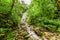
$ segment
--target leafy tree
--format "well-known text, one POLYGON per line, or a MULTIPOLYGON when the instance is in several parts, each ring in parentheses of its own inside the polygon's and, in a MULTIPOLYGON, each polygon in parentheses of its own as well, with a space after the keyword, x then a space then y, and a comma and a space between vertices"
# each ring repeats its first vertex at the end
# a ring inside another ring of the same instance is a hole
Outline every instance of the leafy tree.
MULTIPOLYGON (((28 16, 29 16, 27 20, 28 23, 31 24, 38 26, 41 26, 45 28, 50 31, 55 32, 53 31, 57 31, 60 26, 60 22, 59 24, 60 20, 60 17, 58 17, 56 16, 57 12, 55 11, 58 11, 57 5, 55 4, 57 4, 55 0, 33 0, 29 8, 28 9, 28 14, 29 12, 28 16)), ((59 30, 58 32, 60 32, 59 30)), ((58 13, 58 15, 59 15, 59 14, 58 13)))
POLYGON ((19 3, 18 0, 0 0, 0 38, 1 40, 5 40, 6 39, 7 40, 11 39, 12 40, 15 35, 12 35, 12 32, 15 33, 15 31, 18 28, 18 24, 20 23, 20 17, 21 17, 22 13, 24 11, 24 8, 22 4, 19 3), (10 38, 10 35, 13 36, 12 38, 10 38), (8 37, 9 39, 6 39, 8 37), (9 35, 9 34, 11 34, 9 35))

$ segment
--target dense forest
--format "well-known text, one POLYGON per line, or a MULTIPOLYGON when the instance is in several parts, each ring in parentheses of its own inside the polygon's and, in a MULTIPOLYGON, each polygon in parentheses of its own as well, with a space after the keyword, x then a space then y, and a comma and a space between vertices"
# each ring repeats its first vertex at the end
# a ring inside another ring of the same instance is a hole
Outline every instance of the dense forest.
POLYGON ((0 40, 60 40, 60 0, 0 0, 0 40))

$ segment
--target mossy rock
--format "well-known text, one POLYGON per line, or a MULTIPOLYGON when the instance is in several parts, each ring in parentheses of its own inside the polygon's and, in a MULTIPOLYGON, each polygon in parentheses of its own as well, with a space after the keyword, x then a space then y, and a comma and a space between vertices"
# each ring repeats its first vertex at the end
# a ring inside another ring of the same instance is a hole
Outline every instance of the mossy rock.
POLYGON ((42 36, 42 31, 41 33, 40 27, 36 27, 34 30, 35 32, 38 36, 42 36))
POLYGON ((25 31, 20 34, 20 35, 24 37, 27 35, 27 32, 25 31))
POLYGON ((5 34, 0 34, 0 37, 5 36, 5 34))
POLYGON ((28 40, 34 40, 32 38, 28 38, 28 40))

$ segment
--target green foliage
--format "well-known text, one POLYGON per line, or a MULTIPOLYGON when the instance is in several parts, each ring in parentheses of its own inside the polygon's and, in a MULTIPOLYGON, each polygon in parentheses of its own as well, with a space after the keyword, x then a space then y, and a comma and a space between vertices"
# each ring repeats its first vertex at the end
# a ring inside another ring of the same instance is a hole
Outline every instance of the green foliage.
POLYGON ((7 1, 9 0, 3 0, 5 1, 1 0, 0 1, 0 13, 3 12, 8 12, 9 11, 11 7, 10 8, 11 4, 11 0, 7 1))
POLYGON ((47 30, 55 31, 57 31, 57 30, 60 26, 60 22, 59 24, 60 20, 60 17, 57 17, 58 16, 57 13, 56 14, 57 8, 55 0, 33 0, 31 4, 28 9, 28 14, 29 12, 28 16, 29 16, 27 20, 28 23, 38 26, 42 26, 43 28, 43 26, 47 28, 47 30), (53 30, 53 29, 54 29, 55 30, 53 30), (57 15, 57 16, 56 16, 56 15, 57 15))
POLYGON ((13 40, 15 36, 15 31, 11 31, 13 32, 9 32, 9 35, 8 33, 4 40, 13 40))
POLYGON ((6 40, 4 39, 9 40, 13 40, 13 38, 14 34, 13 34, 15 29, 19 28, 18 27, 19 22, 20 24, 20 18, 22 14, 22 13, 24 10, 23 11, 24 8, 22 4, 21 4, 16 0, 15 1, 14 5, 11 11, 11 4, 12 0, 0 0, 0 39, 2 40, 6 40))
POLYGON ((26 30, 24 33, 23 31, 20 35, 24 37, 28 34, 27 33, 26 30))

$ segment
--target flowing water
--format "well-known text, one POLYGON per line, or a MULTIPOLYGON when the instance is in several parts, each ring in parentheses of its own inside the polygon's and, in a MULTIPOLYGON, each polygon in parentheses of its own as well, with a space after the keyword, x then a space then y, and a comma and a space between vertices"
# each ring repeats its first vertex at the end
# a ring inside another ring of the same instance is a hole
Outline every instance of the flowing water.
MULTIPOLYGON (((19 23, 21 23, 19 28, 21 28, 21 27, 25 29, 25 30, 28 34, 28 36, 32 38, 34 40, 42 40, 42 38, 38 36, 35 32, 36 31, 31 30, 30 26, 32 25, 30 25, 26 22, 27 14, 29 14, 25 11, 22 15, 21 22, 19 23), (21 24, 22 24, 22 25, 21 26, 21 24)), ((26 3, 25 4, 29 5, 31 2, 31 0, 22 0, 26 3)), ((21 0, 18 1, 21 3, 21 0)), ((45 40, 47 40, 46 38, 45 40)), ((15 36, 15 38, 16 38, 16 37, 15 36)), ((20 40, 20 39, 19 38, 19 40, 20 40)))
MULTIPOLYGON (((30 30, 32 29, 28 26, 31 26, 26 22, 27 14, 29 13, 25 12, 24 12, 21 19, 21 23, 26 25, 22 25, 22 27, 26 28, 26 32, 27 31, 29 36, 34 40, 40 40, 42 39, 38 37, 33 30, 30 30)), ((19 0, 20 2, 24 1, 25 4, 30 5, 31 1, 32 0, 19 0)))
POLYGON ((26 30, 31 38, 34 40, 43 40, 41 38, 36 35, 38 34, 34 34, 36 33, 32 30, 31 29, 29 26, 31 26, 25 21, 27 17, 27 14, 29 13, 25 12, 25 14, 24 12, 21 19, 21 23, 26 25, 22 25, 22 27, 26 28, 26 30))

